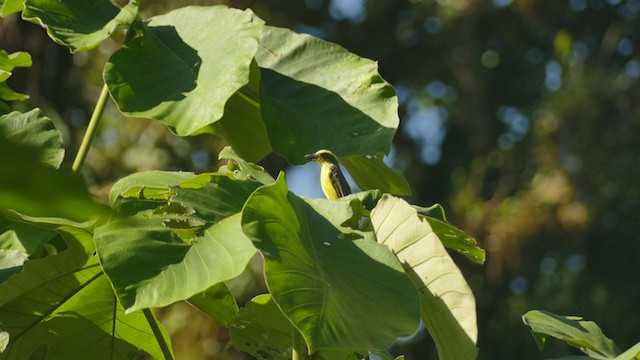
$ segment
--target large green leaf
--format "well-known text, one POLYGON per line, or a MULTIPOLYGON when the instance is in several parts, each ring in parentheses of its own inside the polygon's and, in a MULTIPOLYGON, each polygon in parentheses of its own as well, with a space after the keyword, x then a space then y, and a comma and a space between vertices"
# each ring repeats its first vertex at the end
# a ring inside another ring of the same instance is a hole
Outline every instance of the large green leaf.
POLYGON ((572 346, 578 348, 589 356, 600 359, 614 359, 620 352, 615 343, 604 335, 599 327, 594 322, 582 320, 582 317, 568 316, 561 316, 545 311, 532 310, 526 313, 523 317, 523 322, 531 328, 531 331, 541 351, 546 343, 547 336, 554 337, 563 341, 572 346))
POLYGON ((423 216, 420 217, 426 219, 434 232, 442 242, 444 246, 460 253, 478 264, 483 264, 485 260, 485 251, 481 248, 479 246, 476 240, 461 230, 445 222, 435 218, 423 216))
POLYGON ((38 24, 44 27, 51 38, 56 42, 67 47, 73 52, 92 49, 106 39, 119 27, 127 27, 136 20, 138 9, 138 0, 132 0, 121 9, 108 0, 25 0, 22 15, 24 19, 38 24))
POLYGON ((266 282, 275 301, 286 316, 301 332, 311 353, 321 349, 366 350, 386 349, 398 336, 406 336, 414 332, 418 324, 419 306, 416 292, 394 255, 385 247, 363 234, 343 234, 348 229, 342 226, 353 218, 351 201, 335 201, 336 214, 346 214, 341 220, 335 215, 330 219, 325 218, 314 207, 314 201, 303 199, 288 191, 283 174, 276 183, 259 188, 249 199, 243 210, 243 229, 264 256, 266 282))
POLYGON ((139 190, 138 195, 139 197, 141 195, 142 189, 151 187, 160 188, 165 188, 169 186, 176 186, 181 183, 196 176, 193 172, 150 171, 146 172, 134 173, 126 177, 119 180, 113 185, 109 195, 109 203, 112 207, 118 198, 120 196, 128 190, 134 188, 139 190))
POLYGON ((427 221, 419 217, 416 210, 403 200, 389 195, 384 195, 371 214, 371 219, 378 241, 392 249, 410 275, 422 297, 422 317, 428 330, 435 341, 440 360, 453 359, 458 360, 475 359, 477 352, 476 344, 477 336, 476 309, 474 296, 457 266, 449 256, 442 243, 427 221))
POLYGON ((293 326, 290 321, 286 318, 273 300, 271 294, 263 294, 257 296, 240 309, 238 315, 229 325, 230 340, 229 345, 237 349, 250 354, 259 359, 284 360, 291 359, 291 350, 293 326))
POLYGON ((228 288, 224 283, 219 283, 187 299, 187 302, 197 308, 211 316, 222 325, 228 326, 237 315, 239 309, 234 297, 228 288))
POLYGON ((151 118, 162 122, 179 135, 190 135, 222 118, 226 102, 234 93, 249 81, 250 64, 258 46, 258 38, 264 23, 249 10, 242 11, 221 6, 209 7, 190 6, 151 18, 142 28, 142 35, 127 43, 111 57, 104 70, 104 77, 110 92, 122 112, 129 116, 151 118))
POLYGON ((1 131, 0 133, 0 191, 0 209, 12 209, 21 213, 36 216, 54 216, 82 221, 107 213, 106 209, 93 201, 80 175, 65 169, 56 170, 49 165, 41 163, 42 155, 41 150, 11 142, 1 131))
POLYGON ((160 338, 154 338, 152 328, 158 328, 159 324, 150 322, 156 320, 145 317, 141 311, 124 316, 124 309, 118 304, 108 281, 102 272, 95 256, 91 234, 83 230, 67 227, 58 227, 59 231, 67 243, 68 249, 58 255, 28 262, 23 271, 0 285, 0 319, 10 338, 7 349, 0 355, 0 359, 27 359, 35 352, 44 351, 48 359, 69 359, 73 358, 96 359, 129 359, 138 354, 146 353, 155 358, 164 358, 158 342, 168 343, 168 336, 163 332, 160 338))
POLYGON ((262 113, 274 151, 284 156, 293 164, 305 163, 303 156, 321 149, 331 149, 338 157, 383 153, 387 153, 399 122, 397 98, 391 85, 384 81, 379 75, 374 61, 358 57, 339 46, 307 35, 297 34, 290 30, 266 26, 263 31, 256 59, 262 70, 261 77, 260 102, 262 113))
POLYGON ((411 192, 409 185, 402 175, 387 167, 383 160, 383 155, 369 157, 365 156, 355 156, 340 158, 340 162, 342 163, 359 187, 363 190, 377 189, 384 193, 388 193, 396 195, 409 195, 411 192))
POLYGON ((40 109, 36 108, 26 113, 14 112, 0 116, 0 133, 4 133, 11 141, 27 146, 41 148, 41 161, 58 169, 64 158, 64 148, 61 134, 55 127, 52 121, 41 113, 40 109))
POLYGON ((25 254, 30 255, 35 254, 38 249, 56 235, 55 232, 44 228, 7 219, 0 215, 0 249, 11 249, 18 250, 25 254))
MULTIPOLYGON (((121 205, 142 210, 133 216, 116 220, 95 230, 95 243, 105 272, 109 277, 122 303, 128 312, 143 308, 161 306, 188 298, 218 283, 235 277, 241 273, 256 250, 241 230, 239 213, 246 199, 261 184, 255 181, 235 180, 226 175, 212 174, 193 175, 174 186, 154 187, 155 194, 160 193, 164 196, 151 202, 146 198, 144 191, 131 191, 142 187, 138 185, 123 191, 121 195, 130 197, 128 202, 121 205), (135 206, 138 201, 144 206, 135 206)), ((173 177, 166 173, 148 173, 154 180, 153 184, 163 181, 170 182, 182 177, 182 172, 173 177)), ((121 181, 117 188, 123 189, 124 184, 139 183, 144 176, 137 176, 130 181, 121 181)))
MULTIPOLYGON (((255 297, 242 308, 235 319, 229 326, 230 339, 229 345, 237 349, 250 354, 260 360, 287 360, 292 358, 291 349, 294 327, 274 302, 270 294, 263 294, 255 297)), ((359 352, 339 350, 322 350, 314 355, 313 359, 320 360, 360 360, 367 351, 359 352)), ((385 360, 390 358, 384 353, 377 353, 385 360)))
POLYGON ((2 2, 2 6, 0 10, 0 16, 1 14, 4 18, 5 17, 13 13, 19 12, 23 10, 25 0, 3 0, 2 2))
POLYGON ((219 159, 224 159, 228 160, 228 164, 219 171, 227 171, 233 173, 235 177, 242 180, 251 178, 256 180, 263 184, 272 184, 275 180, 261 166, 250 163, 246 161, 237 154, 236 154, 232 148, 227 146, 219 153, 219 159))
POLYGON ((262 119, 259 101, 260 70, 255 61, 251 62, 249 83, 244 86, 227 101, 222 119, 214 124, 214 133, 225 138, 226 140, 241 157, 248 161, 256 162, 263 159, 267 155, 272 152, 272 149, 265 124, 262 119))

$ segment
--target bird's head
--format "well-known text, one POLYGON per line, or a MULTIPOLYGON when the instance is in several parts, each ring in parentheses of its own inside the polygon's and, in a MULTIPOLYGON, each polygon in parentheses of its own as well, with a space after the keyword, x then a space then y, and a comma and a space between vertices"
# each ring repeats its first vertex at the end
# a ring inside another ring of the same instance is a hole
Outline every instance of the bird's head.
POLYGON ((305 159, 313 160, 318 162, 321 163, 332 163, 337 164, 338 162, 337 158, 331 151, 322 149, 312 154, 305 155, 305 159))

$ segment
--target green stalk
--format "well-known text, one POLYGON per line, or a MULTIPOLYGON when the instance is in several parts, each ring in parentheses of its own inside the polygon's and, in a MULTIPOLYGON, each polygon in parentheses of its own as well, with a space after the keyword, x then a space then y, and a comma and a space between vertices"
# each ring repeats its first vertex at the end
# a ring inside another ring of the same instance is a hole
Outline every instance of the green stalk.
POLYGON ((170 349, 168 344, 166 343, 158 324, 159 324, 150 309, 147 308, 142 310, 148 323, 150 326, 158 344, 160 347, 166 360, 174 360, 172 352, 170 349))
POLYGON ((107 85, 105 84, 102 89, 101 93, 95 107, 88 126, 87 130, 84 135, 82 142, 72 166, 72 171, 77 172, 81 169, 83 165, 96 133, 105 108, 107 103, 109 94, 107 85))
POLYGON ((302 346, 301 336, 298 330, 294 327, 293 326, 292 339, 292 360, 300 360, 304 359, 303 350, 301 344, 302 346))

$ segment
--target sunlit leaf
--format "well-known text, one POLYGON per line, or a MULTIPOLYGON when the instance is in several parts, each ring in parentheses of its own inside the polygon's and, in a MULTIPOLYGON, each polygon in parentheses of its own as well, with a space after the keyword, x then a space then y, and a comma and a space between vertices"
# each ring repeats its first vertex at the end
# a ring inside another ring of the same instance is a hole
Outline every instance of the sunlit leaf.
POLYGON ((23 101, 30 98, 28 95, 19 93, 10 88, 6 82, 1 82, 0 85, 0 99, 4 100, 5 101, 23 101))
POLYGON ((388 348, 398 336, 408 336, 417 329, 419 313, 418 299, 414 288, 395 257, 387 248, 378 244, 369 236, 354 236, 354 241, 344 238, 342 223, 353 218, 350 201, 335 201, 336 214, 343 213, 347 215, 342 220, 334 216, 330 221, 315 210, 313 200, 305 200, 288 191, 283 175, 275 183, 258 189, 249 199, 243 209, 243 229, 265 257, 265 278, 273 298, 283 312, 301 332, 311 352, 321 349, 363 349, 374 350, 388 348))
POLYGON ((0 12, 3 17, 5 17, 13 13, 19 12, 23 10, 25 0, 5 0, 2 2, 2 6, 0 12))
POLYGON ((165 188, 169 186, 176 186, 181 183, 196 176, 193 172, 180 172, 158 171, 149 171, 147 172, 140 172, 131 174, 126 177, 119 180, 113 185, 109 195, 109 201, 110 205, 114 205, 118 196, 122 195, 125 191, 131 188, 141 189, 147 187, 161 187, 165 188))
POLYGON ((138 0, 132 0, 121 9, 108 0, 27 0, 23 3, 25 7, 22 15, 24 19, 38 24, 44 27, 51 38, 56 42, 67 47, 73 52, 92 49, 106 39, 119 27, 125 27, 131 24, 136 18, 138 10, 138 0))
POLYGON ((0 50, 0 70, 7 71, 11 71, 17 67, 30 67, 32 64, 32 60, 30 54, 26 52, 17 52, 9 54, 4 50, 0 50))
POLYGON ((238 179, 243 179, 252 178, 263 184, 272 184, 275 180, 262 167, 248 162, 243 159, 230 147, 225 147, 219 154, 219 159, 224 159, 229 160, 229 163, 225 169, 234 173, 238 179))
POLYGON ((221 6, 209 7, 188 6, 150 19, 142 28, 142 35, 127 43, 111 57, 104 70, 104 77, 110 92, 122 112, 129 116, 150 118, 160 121, 181 136, 190 135, 222 118, 226 102, 234 93, 249 81, 250 64, 258 46, 258 38, 264 23, 249 10, 242 11, 221 6))
POLYGON ((532 310, 526 313, 523 317, 523 322, 530 327, 538 346, 542 350, 548 336, 554 337, 563 341, 572 346, 578 348, 589 356, 599 358, 615 358, 620 352, 615 343, 604 335, 599 327, 593 322, 584 320, 580 317, 570 316, 561 316, 545 311, 532 310))
POLYGON ((476 309, 474 296, 457 266, 449 256, 438 236, 426 220, 419 217, 416 210, 403 200, 385 194, 371 214, 371 219, 378 241, 392 249, 411 277, 421 294, 422 316, 428 330, 435 342, 440 359, 475 359, 477 352, 476 344, 477 336, 476 309))
POLYGON ((254 181, 235 180, 226 175, 214 174, 191 175, 184 177, 182 172, 173 176, 168 173, 147 173, 119 183, 115 193, 125 188, 127 184, 142 184, 145 179, 151 179, 153 184, 172 183, 176 186, 165 186, 167 198, 150 201, 144 197, 144 192, 123 192, 131 196, 128 202, 119 204, 140 212, 126 211, 133 216, 116 220, 95 230, 95 242, 105 272, 109 277, 122 304, 130 311, 142 308, 162 306, 188 298, 220 282, 234 278, 241 273, 256 250, 241 230, 239 213, 246 199, 261 184, 254 181))
POLYGON ((262 33, 256 59, 261 71, 260 101, 263 119, 274 151, 284 156, 292 165, 305 163, 304 155, 315 152, 320 149, 330 149, 339 157, 380 153, 387 153, 399 122, 397 98, 391 85, 380 78, 376 62, 358 57, 339 46, 304 34, 298 34, 290 30, 266 26, 262 33))
POLYGON ((639 360, 640 358, 640 343, 637 343, 626 351, 615 358, 615 360, 639 360))

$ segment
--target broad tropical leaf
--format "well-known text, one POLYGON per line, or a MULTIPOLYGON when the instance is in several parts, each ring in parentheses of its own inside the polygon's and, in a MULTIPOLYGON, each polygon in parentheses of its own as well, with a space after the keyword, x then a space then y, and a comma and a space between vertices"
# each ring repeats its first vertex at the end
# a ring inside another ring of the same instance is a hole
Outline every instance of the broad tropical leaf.
MULTIPOLYGON (((275 183, 258 189, 245 204, 242 217, 243 229, 265 258, 265 278, 274 300, 286 316, 302 333, 310 352, 325 349, 356 350, 360 349, 381 350, 390 346, 397 337, 410 335, 418 328, 419 306, 417 294, 396 258, 387 248, 376 243, 372 233, 356 231, 342 225, 349 222, 354 216, 351 201, 334 201, 335 215, 328 220, 315 209, 313 200, 303 199, 288 191, 283 174, 275 183), (341 219, 337 214, 346 214, 341 219)), ((326 211, 326 202, 323 201, 322 212, 326 211)))
POLYGON ((303 156, 321 149, 331 149, 338 157, 383 153, 387 153, 399 122, 397 97, 391 85, 384 81, 378 73, 377 64, 373 61, 361 58, 334 44, 303 34, 298 34, 290 30, 265 26, 256 57, 257 62, 261 69, 260 101, 262 116, 275 152, 284 156, 293 164, 305 163, 303 156))
POLYGON ((237 349, 248 353, 259 359, 287 360, 291 359, 291 350, 293 326, 290 321, 286 318, 273 300, 271 294, 263 294, 255 297, 238 311, 238 315, 229 325, 230 340, 229 345, 237 349))
POLYGON ((142 35, 127 43, 111 57, 104 70, 104 77, 110 92, 122 112, 129 116, 150 118, 160 121, 180 136, 192 135, 221 119, 228 99, 249 81, 250 65, 258 46, 258 39, 264 23, 249 10, 242 11, 221 6, 209 7, 189 6, 152 18, 141 27, 142 35))
POLYGON ((0 10, 0 14, 1 14, 3 18, 13 13, 19 12, 23 10, 25 0, 5 0, 2 2, 2 6, 0 10))
POLYGON ((225 326, 229 326, 229 325, 238 313, 238 306, 234 297, 224 283, 219 283, 187 299, 187 302, 197 308, 211 316, 219 323, 225 326))
POLYGON ((34 216, 47 216, 65 218, 80 221, 84 221, 99 215, 107 214, 106 209, 93 201, 80 175, 65 169, 56 170, 49 165, 41 163, 43 156, 41 150, 32 147, 10 142, 4 134, 0 131, 0 167, 3 176, 0 177, 0 209, 12 209, 18 212, 34 216))
POLYGON ((52 121, 41 113, 40 109, 36 108, 26 113, 22 113, 15 111, 0 117, 0 132, 13 142, 32 147, 41 149, 41 161, 55 168, 59 167, 63 160, 65 153, 61 134, 55 127, 52 121))
POLYGON ((105 272, 111 281, 121 302, 129 312, 142 308, 162 306, 188 298, 209 288, 217 283, 237 277, 257 250, 241 231, 239 213, 246 199, 261 184, 255 181, 236 180, 227 175, 214 174, 190 175, 183 179, 183 173, 175 174, 154 172, 119 181, 117 192, 128 201, 113 201, 120 207, 126 207, 127 211, 118 211, 132 216, 115 220, 95 230, 95 243, 105 272), (152 186, 152 200, 148 195, 143 185, 135 185, 125 190, 126 185, 141 184, 145 178, 153 179, 152 184, 178 183, 174 186, 152 186))
POLYGON ((411 192, 409 185, 403 176, 389 168, 383 161, 383 155, 370 157, 364 156, 353 156, 340 158, 340 162, 342 163, 359 187, 363 190, 377 189, 384 193, 388 193, 396 195, 409 195, 411 192))
POLYGON ((227 146, 219 153, 219 159, 224 159, 228 160, 229 164, 219 170, 223 172, 226 171, 232 172, 236 178, 243 180, 250 178, 254 179, 265 185, 273 183, 275 180, 261 166, 250 163, 241 158, 232 148, 227 146))
POLYGON ((249 83, 243 87, 229 98, 225 106, 224 114, 221 120, 215 123, 213 133, 224 137, 238 155, 247 161, 256 162, 261 160, 267 155, 271 153, 272 149, 266 127, 262 119, 259 100, 260 72, 255 60, 251 62, 249 83))
POLYGON ((119 27, 127 27, 135 21, 138 10, 138 0, 132 0, 121 9, 108 0, 26 0, 24 4, 23 19, 36 23, 44 27, 51 38, 56 42, 69 48, 72 52, 88 50, 97 46, 106 39, 119 27))
POLYGON ((449 256, 437 235, 427 221, 419 217, 416 210, 403 200, 389 195, 384 195, 371 214, 371 219, 378 241, 392 249, 411 277, 421 294, 422 316, 428 330, 435 341, 440 359, 452 359, 456 360, 475 359, 477 352, 476 344, 477 336, 476 309, 474 296, 457 266, 449 256))
POLYGON ((83 358, 92 359, 129 359, 137 354, 147 353, 155 358, 164 358, 158 342, 168 343, 168 336, 162 332, 161 338, 154 338, 152 327, 157 329, 161 326, 139 312, 124 316, 124 309, 119 305, 108 281, 102 272, 95 256, 91 234, 83 230, 67 227, 58 227, 59 231, 67 243, 68 249, 58 255, 28 262, 21 273, 15 275, 0 285, 0 316, 3 326, 9 335, 9 342, 5 351, 0 355, 0 359, 26 359, 36 352, 41 352, 38 358, 58 359, 83 358))
POLYGON ((530 327, 535 340, 541 350, 543 349, 548 336, 554 337, 566 342, 566 343, 579 349, 591 357, 602 359, 614 359, 620 352, 618 348, 614 342, 603 334, 601 329, 593 322, 584 320, 580 317, 570 316, 561 316, 545 311, 532 310, 526 313, 523 317, 523 322, 530 327))
MULTIPOLYGON (((291 346, 294 327, 278 307, 270 294, 263 294, 255 297, 240 310, 237 317, 229 326, 230 339, 229 345, 237 349, 248 353, 259 359, 282 360, 291 360, 291 346)), ((363 354, 367 354, 367 351, 359 352, 339 350, 322 350, 314 355, 314 359, 321 360, 356 360, 363 359, 363 354)), ((377 353, 385 360, 391 358, 384 353, 377 353)))

